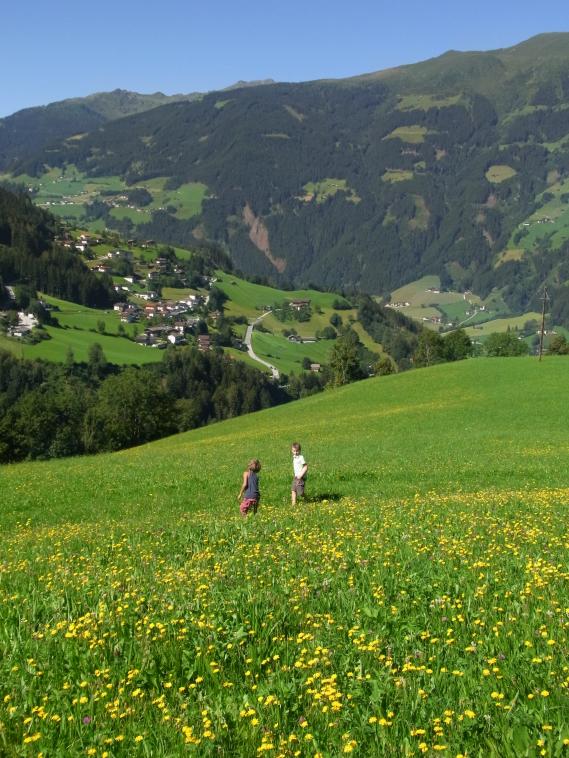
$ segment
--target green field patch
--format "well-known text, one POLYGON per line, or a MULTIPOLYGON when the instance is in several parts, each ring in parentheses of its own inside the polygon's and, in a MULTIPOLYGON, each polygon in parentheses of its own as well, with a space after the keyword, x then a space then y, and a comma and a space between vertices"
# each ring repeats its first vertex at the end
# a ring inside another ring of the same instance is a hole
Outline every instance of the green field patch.
POLYGON ((412 144, 419 144, 424 142, 428 129, 419 125, 411 125, 407 126, 403 126, 397 127, 383 139, 398 139, 404 142, 412 144))
POLYGON ((76 222, 82 221, 84 217, 85 209, 83 205, 71 203, 62 204, 56 203, 45 204, 39 203, 37 204, 45 208, 56 216, 60 218, 76 222))
POLYGON ((438 307, 447 321, 452 321, 456 320, 461 321, 468 317, 471 313, 474 307, 468 302, 463 299, 452 303, 445 304, 438 307))
POLYGON ((413 198, 415 205, 415 214, 409 221, 410 228, 424 230, 428 228, 430 213, 423 197, 419 195, 414 195, 413 198))
POLYGON ((24 348, 28 346, 19 339, 6 337, 6 336, 0 333, 0 349, 8 352, 20 358, 24 358, 24 348))
MULTIPOLYGON (((428 275, 409 283, 395 290, 391 294, 391 303, 404 302, 409 302, 411 306, 433 305, 434 306, 443 305, 460 301, 464 298, 463 294, 455 291, 440 291, 440 280, 438 276, 428 275)), ((475 302, 480 302, 480 298, 474 295, 468 297, 475 302)), ((407 309, 402 310, 406 313, 407 309)))
POLYGON ((346 199, 355 202, 359 202, 361 198, 359 198, 353 189, 348 186, 346 179, 328 178, 317 182, 309 182, 303 186, 304 195, 300 198, 308 202, 314 199, 318 204, 325 201, 339 192, 346 193, 346 199))
POLYGON ((387 182, 398 182, 410 180, 414 178, 414 173, 408 170, 394 169, 387 169, 381 177, 382 181, 387 182))
POLYGON ((297 110, 293 107, 289 105, 284 105, 285 110, 296 120, 300 122, 304 121, 306 117, 304 114, 297 110))
MULTIPOLYGON (((64 170, 52 169, 38 178, 21 175, 15 179, 35 189, 34 202, 62 218, 84 222, 85 206, 97 200, 105 202, 109 205, 111 217, 120 221, 126 219, 136 225, 146 223, 151 220, 152 211, 169 208, 176 218, 187 220, 200 213, 203 201, 207 193, 207 185, 197 182, 188 182, 175 189, 165 189, 168 177, 155 177, 129 186, 118 176, 87 177, 73 166, 68 166, 64 170), (140 208, 127 204, 125 198, 129 190, 145 187, 152 196, 152 202, 147 206, 140 208)), ((103 230, 105 225, 103 220, 88 224, 90 230, 103 230)))
POLYGON ((179 205, 175 214, 178 219, 188 219, 200 214, 202 209, 202 204, 207 192, 207 185, 195 182, 197 183, 188 183, 180 186, 173 195, 171 194, 169 200, 171 204, 173 198, 175 204, 179 205))
POLYGON ((127 219, 131 221, 134 225, 146 223, 150 220, 150 214, 148 210, 125 207, 115 207, 110 210, 110 216, 120 221, 127 219))
POLYGON ((163 191, 165 185, 168 180, 168 177, 155 177, 135 183, 134 187, 142 187, 148 190, 152 194, 157 191, 163 191))
POLYGON ((328 362, 329 354, 334 344, 334 340, 324 340, 307 343, 300 343, 292 342, 282 335, 275 335, 254 330, 252 340, 253 350, 259 357, 276 366, 280 371, 288 374, 293 373, 299 374, 303 371, 302 362, 304 358, 309 358, 314 362, 324 364, 328 362))
MULTIPOLYGON (((53 316, 59 321, 60 326, 88 330, 98 330, 99 322, 105 322, 105 331, 111 334, 117 334, 121 323, 119 313, 113 310, 104 310, 91 308, 40 293, 43 300, 56 308, 53 312, 53 316)), ((123 323, 123 327, 128 333, 132 334, 135 325, 123 323)))
POLYGON ((509 261, 517 261, 522 260, 526 252, 523 248, 510 248, 503 251, 499 256, 495 264, 495 268, 509 261))
POLYGON ((438 307, 427 305, 422 306, 410 306, 401 311, 408 317, 420 322, 424 325, 438 330, 441 325, 436 319, 441 319, 442 314, 438 307))
POLYGON ((519 316, 515 316, 502 318, 498 318, 480 323, 474 326, 465 326, 465 330, 470 337, 474 339, 487 336, 492 333, 497 332, 504 332, 523 329, 524 325, 527 321, 534 320, 541 321, 541 314, 537 312, 528 312, 519 316))
POLYGON ((230 99, 219 100, 215 102, 214 107, 219 110, 223 109, 226 106, 232 101, 231 97, 230 99))
POLYGON ((516 249, 520 248, 525 251, 533 252, 540 249, 550 247, 554 250, 558 250, 569 238, 569 179, 549 186, 546 191, 539 196, 541 200, 546 199, 545 203, 533 214, 526 219, 513 233, 508 244, 508 248, 516 249))
POLYGON ((42 359, 57 362, 64 362, 67 358, 69 350, 73 351, 75 361, 87 361, 90 346, 95 343, 100 344, 108 361, 120 365, 141 364, 160 361, 162 357, 162 351, 138 345, 126 338, 110 336, 77 329, 66 329, 51 327, 44 327, 51 338, 34 345, 23 344, 21 352, 22 357, 32 359, 42 359))
POLYGON ((317 311, 316 306, 312 310, 310 320, 306 321, 291 321, 281 322, 273 313, 263 319, 263 326, 275 334, 282 334, 283 330, 287 330, 294 329, 299 336, 303 338, 314 338, 317 332, 322 330, 330 325, 330 318, 332 314, 337 313, 341 316, 343 324, 350 324, 355 325, 355 320, 357 317, 357 309, 337 311, 329 307, 319 308, 317 311))
POLYGON ((410 94, 400 96, 396 109, 402 111, 421 110, 426 111, 435 108, 447 107, 458 104, 462 99, 462 95, 446 96, 439 96, 431 94, 410 94))
POLYGON ((230 347, 223 347, 223 353, 232 359, 240 361, 245 363, 249 366, 269 375, 270 373, 269 369, 265 367, 257 361, 251 358, 246 351, 230 347))
POLYGON ((504 164, 496 164, 489 167, 486 172, 485 175, 488 181, 492 183, 500 183, 511 178, 517 174, 516 170, 509 166, 504 164))
POLYGON ((162 287, 162 295, 163 299, 175 301, 180 300, 187 298, 190 294, 203 294, 207 291, 190 288, 182 288, 162 287))
POLYGON ((550 152, 556 152, 561 150, 565 150, 569 145, 569 133, 555 141, 550 142, 546 142, 540 143, 544 147, 550 152))
POLYGON ((44 327, 51 338, 34 345, 19 341, 5 338, 0 343, 0 347, 4 347, 20 357, 31 358, 40 358, 56 362, 62 362, 66 360, 69 349, 73 350, 75 361, 87 361, 89 347, 94 343, 98 343, 102 346, 108 361, 118 365, 141 364, 160 360, 162 353, 155 349, 143 347, 124 337, 117 336, 121 322, 126 333, 132 337, 142 327, 138 324, 122 323, 119 314, 113 310, 94 309, 39 293, 43 299, 54 307, 53 315, 58 321, 59 327, 44 327), (99 327, 104 325, 104 333, 99 333, 99 327))
MULTIPOLYGON (((230 300, 224 305, 228 315, 245 315, 251 318, 260 316, 264 306, 269 306, 286 301, 309 299, 313 308, 318 307, 331 309, 334 301, 343 299, 334 293, 327 293, 314 290, 295 290, 287 291, 253 283, 240 278, 229 273, 218 271, 216 275, 218 280, 214 285, 225 292, 230 300)), ((294 326, 298 322, 291 322, 294 326)))

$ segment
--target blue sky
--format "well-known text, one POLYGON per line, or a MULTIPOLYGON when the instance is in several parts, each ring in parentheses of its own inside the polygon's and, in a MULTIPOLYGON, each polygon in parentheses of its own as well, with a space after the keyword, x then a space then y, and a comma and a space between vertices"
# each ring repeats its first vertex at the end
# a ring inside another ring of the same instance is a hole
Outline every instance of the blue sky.
POLYGON ((543 31, 569 31, 569 2, 554 0, 544 5, 528 0, 480 0, 471 3, 458 0, 408 0, 404 2, 377 0, 248 1, 210 0, 166 0, 150 5, 139 0, 99 0, 91 4, 80 0, 33 0, 27 3, 21 1, 6 3, 2 11, 2 69, 0 87, 0 117, 30 106, 117 88, 146 92, 162 91, 168 94, 219 89, 236 81, 269 78, 281 81, 300 81, 330 77, 344 77, 426 59, 450 50, 484 50, 510 46, 543 31))

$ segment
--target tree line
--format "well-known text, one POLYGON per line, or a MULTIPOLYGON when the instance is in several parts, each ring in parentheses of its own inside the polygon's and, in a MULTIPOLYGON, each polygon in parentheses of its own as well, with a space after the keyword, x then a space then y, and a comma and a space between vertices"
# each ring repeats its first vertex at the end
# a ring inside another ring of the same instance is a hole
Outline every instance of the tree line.
POLYGON ((34 206, 28 197, 0 188, 0 275, 3 285, 18 283, 50 295, 92 307, 107 308, 119 299, 114 290, 111 276, 94 274, 84 263, 78 255, 55 243, 59 223, 52 215, 34 206))
POLYGON ((65 364, 54 364, 38 360, 22 360, 0 349, 0 462, 49 458, 119 450, 207 424, 276 405, 291 398, 288 394, 258 371, 214 352, 202 353, 194 348, 167 350, 161 363, 143 367, 119 367, 108 363, 100 346, 96 343, 91 346, 87 363, 76 363, 71 353, 65 364))

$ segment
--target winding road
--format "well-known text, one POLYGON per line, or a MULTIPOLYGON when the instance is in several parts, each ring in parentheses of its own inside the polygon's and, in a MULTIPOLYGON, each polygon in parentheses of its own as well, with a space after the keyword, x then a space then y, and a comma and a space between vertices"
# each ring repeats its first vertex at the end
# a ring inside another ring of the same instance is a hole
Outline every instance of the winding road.
POLYGON ((248 355, 253 359, 271 370, 271 372, 273 379, 278 380, 280 376, 278 369, 274 366, 266 361, 258 357, 253 350, 252 345, 252 335, 254 327, 266 316, 269 315, 270 311, 268 311, 253 321, 248 325, 244 341, 247 347, 248 355))

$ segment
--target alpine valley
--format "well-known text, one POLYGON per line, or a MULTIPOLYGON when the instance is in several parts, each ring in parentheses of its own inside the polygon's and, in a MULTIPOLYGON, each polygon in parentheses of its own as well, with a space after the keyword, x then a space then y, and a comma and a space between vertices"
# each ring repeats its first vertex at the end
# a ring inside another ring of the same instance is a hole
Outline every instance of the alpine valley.
POLYGON ((341 80, 246 85, 208 94, 179 97, 120 95, 133 106, 122 111, 115 101, 95 112, 86 99, 65 102, 82 116, 67 121, 66 133, 57 130, 62 104, 27 111, 30 138, 16 150, 10 147, 10 119, 22 118, 22 112, 0 122, 1 180, 26 186, 37 203, 90 229, 114 228, 124 236, 186 246, 204 239, 225 247, 238 271, 264 278, 279 286, 307 286, 384 294, 427 275, 438 277, 442 290, 471 291, 483 299, 491 298, 503 315, 539 310, 542 286, 547 283, 552 303, 552 323, 569 326, 569 33, 541 34, 513 47, 486 52, 450 52, 425 62, 341 80), (34 119, 42 120, 43 144, 32 134, 34 119))

